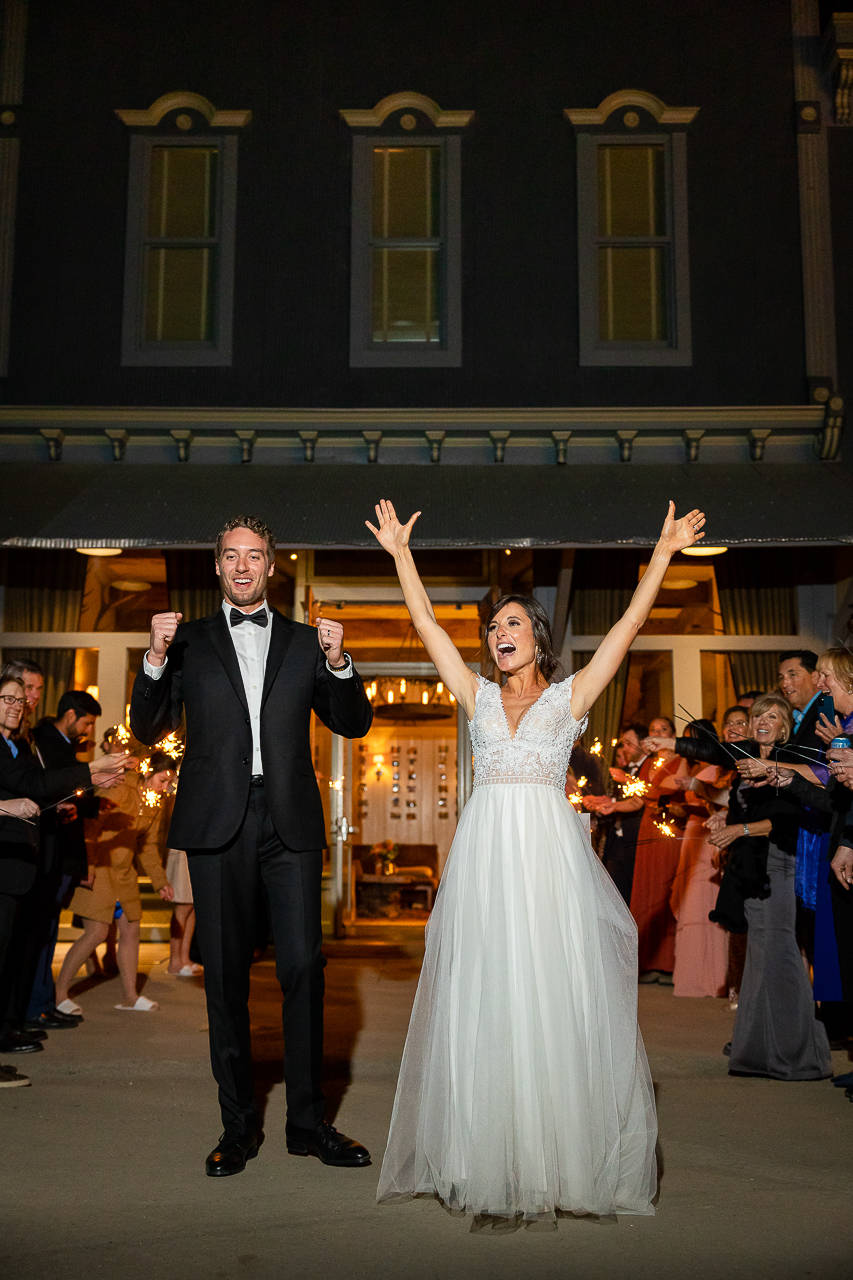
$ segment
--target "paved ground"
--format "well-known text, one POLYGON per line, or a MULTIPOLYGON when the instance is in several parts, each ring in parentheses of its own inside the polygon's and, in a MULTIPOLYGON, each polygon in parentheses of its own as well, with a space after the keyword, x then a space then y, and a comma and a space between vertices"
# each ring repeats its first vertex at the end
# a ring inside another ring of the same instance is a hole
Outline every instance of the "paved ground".
MULTIPOLYGON (((208 1073, 203 994, 199 981, 170 979, 157 962, 165 948, 150 946, 146 994, 162 1000, 161 1010, 149 1016, 117 1012, 118 984, 113 980, 76 991, 87 1021, 75 1031, 52 1034, 47 1051, 19 1061, 33 1078, 33 1088, 0 1091, 3 1157, 0 1163, 0 1266, 11 1280, 81 1280, 107 1276, 130 1280, 271 1280, 278 1277, 410 1280, 557 1280, 770 1280, 853 1280, 853 1107, 829 1083, 792 1084, 728 1078, 720 1047, 729 1038, 732 1016, 723 1002, 676 1000, 667 989, 641 989, 641 1019, 657 1087, 663 1168, 658 1214, 654 1219, 623 1219, 614 1225, 562 1220, 556 1232, 472 1233, 470 1219, 449 1216, 433 1201, 381 1208, 373 1203, 379 1163, 366 1170, 342 1171, 286 1155, 274 974, 269 962, 255 967, 253 985, 253 1020, 261 1086, 267 1098, 267 1143, 242 1176, 218 1181, 203 1176, 203 1158, 220 1134, 215 1095, 208 1073)), ((377 956, 329 960, 327 1011, 330 1090, 339 1105, 337 1124, 381 1156, 418 962, 377 956)), ((847 1070, 847 1055, 836 1054, 836 1070, 847 1070)))

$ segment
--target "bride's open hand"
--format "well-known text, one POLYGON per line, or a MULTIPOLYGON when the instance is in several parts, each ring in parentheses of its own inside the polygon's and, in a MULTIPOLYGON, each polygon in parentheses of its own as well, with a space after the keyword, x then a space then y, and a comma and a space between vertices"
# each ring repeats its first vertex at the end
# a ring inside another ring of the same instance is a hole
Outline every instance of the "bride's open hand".
POLYGON ((671 555, 693 545, 706 536, 701 531, 705 521, 704 513, 696 509, 677 520, 675 516, 675 504, 671 501, 658 544, 667 554, 671 555))
POLYGON ((364 521, 384 549, 393 555, 407 546, 413 525, 421 513, 420 511, 414 513, 405 526, 399 521, 392 503, 386 500, 382 500, 375 507, 378 524, 378 528, 369 521, 364 521))

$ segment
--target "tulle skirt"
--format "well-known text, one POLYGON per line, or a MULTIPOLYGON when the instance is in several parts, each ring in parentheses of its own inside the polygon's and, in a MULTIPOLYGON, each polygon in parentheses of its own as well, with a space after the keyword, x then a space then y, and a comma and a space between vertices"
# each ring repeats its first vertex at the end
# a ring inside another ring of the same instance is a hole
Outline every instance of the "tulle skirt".
POLYGON ((655 1144, 657 1130, 651 1079, 637 1020, 637 932, 624 902, 593 851, 581 821, 560 791, 547 785, 503 784, 477 787, 461 817, 427 931, 427 946, 403 1057, 388 1142, 377 1192, 380 1201, 434 1193, 450 1208, 499 1218, 554 1219, 559 1211, 581 1215, 651 1214, 656 1185, 655 1144))

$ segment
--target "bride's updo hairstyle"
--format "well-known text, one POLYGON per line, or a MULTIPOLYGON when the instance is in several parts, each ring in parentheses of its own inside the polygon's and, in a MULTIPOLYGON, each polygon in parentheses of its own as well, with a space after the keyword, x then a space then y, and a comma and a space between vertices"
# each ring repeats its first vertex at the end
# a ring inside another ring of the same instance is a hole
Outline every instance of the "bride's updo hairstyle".
POLYGON ((537 649, 537 663, 540 673, 546 681, 550 681, 555 672, 563 668, 553 649, 553 640, 550 622, 547 614, 541 603, 532 595, 509 594, 500 597, 492 606, 486 619, 481 657, 481 662, 488 676, 492 677, 496 669, 488 643, 488 629, 495 618, 507 605, 515 603, 522 608, 530 620, 537 649))

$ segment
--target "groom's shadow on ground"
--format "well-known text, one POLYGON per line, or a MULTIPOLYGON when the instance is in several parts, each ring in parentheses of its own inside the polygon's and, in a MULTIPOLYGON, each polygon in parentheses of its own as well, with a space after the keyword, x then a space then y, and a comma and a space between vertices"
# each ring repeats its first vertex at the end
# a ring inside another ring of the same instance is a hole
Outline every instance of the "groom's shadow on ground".
MULTIPOLYGON (((356 1046, 364 1024, 363 1002, 360 993, 360 982, 364 969, 376 967, 373 959, 355 959, 343 961, 333 960, 326 967, 324 1058, 322 1083, 326 1101, 326 1119, 333 1122, 352 1081, 352 1064, 356 1046)), ((256 1104, 262 1127, 266 1110, 273 1091, 284 1084, 283 1063, 283 1038, 281 1020, 281 990, 276 978, 274 956, 271 949, 252 967, 250 1005, 256 1100, 256 1104)))

